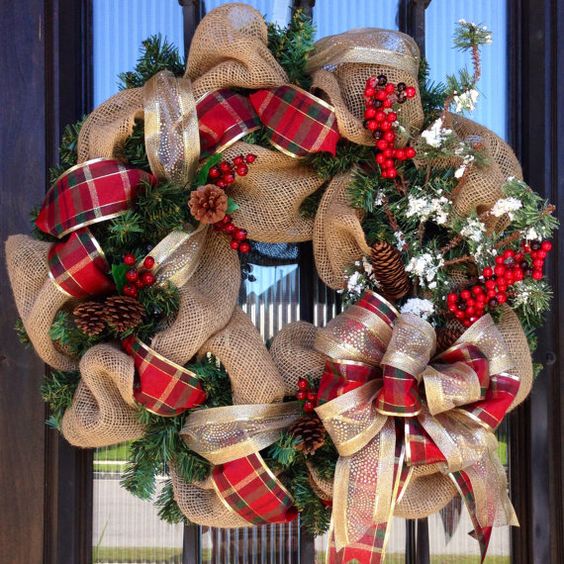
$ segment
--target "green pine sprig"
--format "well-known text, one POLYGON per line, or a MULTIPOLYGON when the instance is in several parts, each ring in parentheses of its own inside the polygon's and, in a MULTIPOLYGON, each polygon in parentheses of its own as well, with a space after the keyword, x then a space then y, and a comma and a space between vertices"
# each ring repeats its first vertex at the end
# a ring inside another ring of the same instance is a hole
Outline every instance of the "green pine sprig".
POLYGON ((65 412, 71 405, 77 387, 80 380, 80 372, 68 372, 52 370, 45 377, 41 386, 41 394, 44 401, 49 405, 50 415, 48 422, 49 426, 59 429, 65 412))

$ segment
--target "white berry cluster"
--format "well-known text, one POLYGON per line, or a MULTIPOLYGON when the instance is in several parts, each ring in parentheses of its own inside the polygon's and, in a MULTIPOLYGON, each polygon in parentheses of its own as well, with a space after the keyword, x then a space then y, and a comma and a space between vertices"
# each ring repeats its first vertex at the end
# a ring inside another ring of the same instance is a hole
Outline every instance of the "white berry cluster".
POLYGON ((412 257, 406 267, 405 270, 413 276, 419 279, 419 282, 423 288, 433 289, 437 288, 436 278, 439 271, 444 265, 444 258, 439 252, 424 252, 422 254, 412 257))

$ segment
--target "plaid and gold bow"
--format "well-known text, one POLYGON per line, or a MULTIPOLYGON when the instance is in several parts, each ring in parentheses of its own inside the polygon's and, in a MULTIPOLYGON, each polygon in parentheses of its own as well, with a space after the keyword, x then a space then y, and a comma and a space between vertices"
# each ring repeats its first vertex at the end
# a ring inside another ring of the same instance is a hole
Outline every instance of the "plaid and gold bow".
POLYGON ((510 373, 511 361, 505 342, 491 317, 486 315, 464 333, 453 347, 433 358, 436 333, 430 324, 411 314, 400 314, 376 293, 367 292, 358 303, 330 322, 326 328, 318 332, 315 348, 329 356, 320 386, 320 400, 325 401, 316 410, 340 453, 335 475, 331 540, 329 548, 329 563, 348 562, 352 557, 364 562, 383 562, 388 528, 395 506, 407 489, 413 469, 418 465, 438 464, 441 472, 449 476, 462 495, 470 512, 484 559, 492 525, 518 524, 507 494, 507 484, 504 470, 496 454, 497 442, 493 433, 509 408, 519 388, 518 378, 510 373))

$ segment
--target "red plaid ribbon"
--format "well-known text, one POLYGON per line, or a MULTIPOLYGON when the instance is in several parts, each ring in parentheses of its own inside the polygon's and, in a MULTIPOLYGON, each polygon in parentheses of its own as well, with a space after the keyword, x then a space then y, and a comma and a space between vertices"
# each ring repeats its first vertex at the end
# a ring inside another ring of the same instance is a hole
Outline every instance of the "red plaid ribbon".
POLYGON ((267 130, 270 142, 281 151, 292 156, 304 157, 311 153, 326 151, 335 156, 337 142, 340 137, 338 130, 334 109, 324 101, 293 85, 285 85, 269 90, 259 90, 248 97, 267 130))
POLYGON ((51 278, 62 291, 75 298, 83 298, 93 295, 109 293, 115 289, 113 282, 108 275, 109 266, 98 243, 86 227, 72 233, 65 241, 56 243, 51 246, 48 256, 49 274, 51 278))
POLYGON ((361 362, 353 361, 327 359, 324 371, 321 378, 318 390, 318 402, 320 405, 363 385, 370 380, 378 377, 381 373, 379 369, 375 367, 361 362))
POLYGON ((417 388, 418 383, 415 376, 399 368, 383 364, 383 380, 384 384, 377 398, 377 406, 379 411, 384 414, 401 417, 412 416, 417 414, 421 408, 421 404, 417 388))
POLYGON ((406 460, 410 465, 423 464, 431 464, 439 462, 446 462, 446 458, 442 453, 433 440, 416 418, 405 418, 405 425, 406 460))
POLYGON ((481 555, 481 563, 485 559, 489 544, 492 531, 492 526, 482 527, 477 519, 476 504, 472 486, 470 479, 463 470, 458 472, 454 472, 449 475, 453 481, 466 505, 471 518, 474 530, 471 534, 479 543, 481 555))
POLYGON ((260 121, 251 104, 247 98, 228 89, 221 89, 207 94, 199 100, 196 107, 199 125, 201 159, 217 152, 221 152, 240 138, 260 127, 260 121))
POLYGON ((158 415, 167 417, 174 416, 199 405, 206 399, 206 395, 196 374, 168 360, 151 349, 137 338, 123 342, 124 349, 133 357, 136 373, 136 383, 134 389, 134 398, 149 411, 158 415))
POLYGON ((47 193, 39 215, 36 220, 37 227, 44 232, 59 238, 82 227, 98 222, 113 218, 124 213, 131 207, 131 203, 142 181, 153 181, 153 176, 146 172, 123 164, 116 160, 100 158, 84 162, 71 168, 61 175, 47 193))
POLYGON ((392 327, 398 315, 396 310, 380 295, 367 289, 356 304, 358 306, 366 309, 375 314, 388 325, 392 327))
POLYGON ((289 494, 267 466, 259 454, 254 454, 213 467, 212 475, 214 484, 217 492, 227 506, 253 525, 262 525, 272 523, 286 523, 296 519, 298 513, 289 494))

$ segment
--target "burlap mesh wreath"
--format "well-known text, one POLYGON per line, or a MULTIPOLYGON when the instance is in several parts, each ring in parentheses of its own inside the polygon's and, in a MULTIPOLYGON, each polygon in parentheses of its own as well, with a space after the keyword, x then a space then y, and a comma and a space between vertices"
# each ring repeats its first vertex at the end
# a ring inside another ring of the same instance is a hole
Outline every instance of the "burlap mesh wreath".
MULTIPOLYGON (((180 307, 174 322, 153 337, 152 349, 181 366, 197 355, 212 354, 222 362, 230 376, 234 405, 274 404, 297 392, 299 379, 307 377, 318 383, 326 358, 313 347, 318 329, 301 321, 281 329, 268 350, 247 316, 238 307, 240 261, 219 233, 210 231, 200 239, 201 257, 193 275, 180 288, 180 307)), ((47 364, 64 371, 80 370, 81 379, 72 404, 63 418, 62 431, 68 441, 79 447, 105 446, 141 437, 145 430, 137 420, 133 388, 135 370, 131 358, 111 343, 92 347, 79 361, 56 349, 48 333, 56 314, 70 300, 49 277, 47 263, 48 245, 20 235, 9 238, 6 247, 8 269, 17 307, 34 349, 47 364)), ((238 141, 224 152, 226 158, 252 152, 258 157, 251 174, 238 179, 230 193, 239 206, 232 216, 254 241, 269 243, 313 241, 317 273, 330 288, 341 289, 345 286, 344 269, 370 252, 363 228, 363 214, 351 205, 348 192, 355 170, 337 175, 329 181, 314 218, 306 218, 299 212, 304 201, 324 184, 307 161, 295 159, 280 152, 238 141)), ((419 134, 424 120, 417 79, 418 51, 411 37, 382 30, 363 30, 321 40, 311 56, 312 91, 332 103, 341 136, 355 144, 370 145, 374 142, 363 125, 365 80, 384 73, 392 83, 405 82, 416 86, 416 96, 400 113, 400 147, 419 134), (359 47, 371 47, 375 41, 384 54, 368 60, 359 47)), ((258 12, 245 4, 232 4, 212 10, 198 27, 191 46, 186 75, 191 80, 195 100, 213 90, 224 88, 260 89, 286 84, 287 75, 268 49, 266 25, 258 12)), ((481 144, 489 160, 485 168, 473 167, 454 192, 454 213, 461 217, 491 208, 501 195, 507 176, 522 178, 521 168, 509 146, 487 129, 467 119, 452 114, 451 125, 458 138, 481 144)), ((144 88, 123 90, 92 112, 81 129, 78 146, 78 162, 98 157, 122 159, 124 142, 131 135, 135 121, 144 119, 144 88)), ((182 512, 194 523, 217 527, 247 527, 249 522, 225 507, 209 479, 189 485, 170 467, 175 497, 182 512)), ((396 507, 395 515, 412 519, 424 517, 444 507, 458 491, 438 465, 417 466, 410 484, 396 507)), ((514 359, 513 373, 519 376, 522 385, 510 408, 515 408, 529 393, 534 375, 526 337, 517 316, 505 305, 498 326, 514 359)), ((332 484, 317 475, 314 464, 307 464, 313 485, 326 499, 333 496, 332 484)), ((438 167, 457 167, 458 159, 434 163, 438 167)), ((491 228, 503 228, 504 218, 491 228)), ((462 272, 460 285, 467 280, 462 272)))

